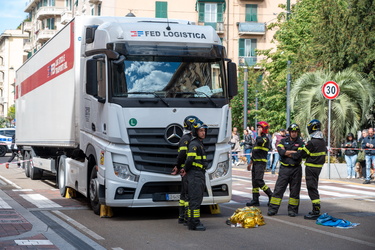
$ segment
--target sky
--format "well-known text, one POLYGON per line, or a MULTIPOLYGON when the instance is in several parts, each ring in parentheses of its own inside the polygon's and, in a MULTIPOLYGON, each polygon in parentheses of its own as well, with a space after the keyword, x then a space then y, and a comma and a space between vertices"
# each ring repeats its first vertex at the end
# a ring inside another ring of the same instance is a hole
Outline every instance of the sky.
POLYGON ((16 29, 19 25, 25 19, 27 15, 24 11, 26 7, 26 2, 30 2, 27 0, 0 0, 0 34, 2 34, 5 30, 10 29, 16 29))

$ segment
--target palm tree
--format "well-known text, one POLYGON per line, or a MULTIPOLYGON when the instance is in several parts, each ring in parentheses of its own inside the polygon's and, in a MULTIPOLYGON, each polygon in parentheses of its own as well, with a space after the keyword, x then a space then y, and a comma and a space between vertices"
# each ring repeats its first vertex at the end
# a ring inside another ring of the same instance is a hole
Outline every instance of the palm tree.
POLYGON ((322 96, 322 87, 325 82, 330 81, 334 81, 340 86, 340 94, 336 99, 332 100, 331 107, 331 137, 332 145, 337 145, 341 138, 345 138, 345 135, 351 131, 354 135, 366 121, 366 116, 373 105, 375 89, 363 75, 351 69, 346 69, 337 73, 323 71, 323 70, 304 74, 296 81, 291 90, 291 97, 290 99, 291 109, 294 113, 294 117, 296 122, 301 125, 301 128, 306 128, 306 124, 312 119, 317 119, 321 121, 324 127, 325 135, 327 130, 328 118, 328 100, 322 96))

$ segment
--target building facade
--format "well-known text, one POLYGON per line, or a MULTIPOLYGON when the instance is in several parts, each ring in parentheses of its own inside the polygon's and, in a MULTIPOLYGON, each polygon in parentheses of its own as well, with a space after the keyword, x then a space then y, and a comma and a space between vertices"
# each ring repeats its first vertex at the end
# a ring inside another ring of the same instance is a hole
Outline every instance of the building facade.
POLYGON ((15 86, 14 84, 15 76, 15 72, 17 68, 21 66, 26 58, 26 54, 24 53, 23 48, 25 42, 28 38, 28 34, 23 34, 21 30, 5 30, 5 32, 0 35, 0 117, 8 117, 8 110, 14 103, 15 86))

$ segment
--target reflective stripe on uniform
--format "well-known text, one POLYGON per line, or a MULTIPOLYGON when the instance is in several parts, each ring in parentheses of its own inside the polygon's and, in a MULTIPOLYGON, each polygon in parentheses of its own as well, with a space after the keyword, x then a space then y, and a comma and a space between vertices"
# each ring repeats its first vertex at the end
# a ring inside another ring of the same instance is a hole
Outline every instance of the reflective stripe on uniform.
POLYGON ((268 152, 270 150, 268 148, 259 146, 257 146, 253 148, 253 150, 260 149, 258 150, 263 150, 268 152))
POLYGON ((267 159, 253 159, 253 161, 258 162, 267 162, 267 159))
POLYGON ((320 199, 316 199, 311 201, 313 202, 311 203, 316 204, 320 204, 320 199))
POLYGON ((324 164, 318 164, 306 163, 305 161, 305 165, 311 167, 323 167, 324 164))
POLYGON ((271 197, 270 203, 276 205, 280 205, 282 201, 282 199, 281 198, 271 197))
POLYGON ((196 156, 195 159, 199 160, 203 159, 207 159, 206 158, 205 154, 204 156, 196 156))
POLYGON ((252 193, 259 193, 260 190, 258 186, 257 188, 253 188, 252 191, 252 193))
POLYGON ((192 165, 198 167, 198 168, 202 168, 203 170, 204 166, 203 165, 195 162, 193 162, 192 165))
POLYGON ((311 153, 310 156, 325 156, 326 154, 326 152, 320 152, 316 153, 311 153))
POLYGON ((292 205, 298 206, 299 204, 299 199, 295 199, 290 197, 289 200, 289 204, 292 205))
POLYGON ((188 147, 186 146, 181 146, 178 151, 179 153, 182 149, 183 150, 187 151, 188 149, 188 147))
POLYGON ((264 191, 268 189, 269 187, 266 185, 264 185, 264 186, 260 188, 264 191))
POLYGON ((200 209, 195 209, 197 210, 193 210, 193 217, 195 218, 199 218, 200 216, 200 209))
POLYGON ((281 165, 286 166, 295 166, 295 164, 288 164, 281 162, 280 161, 281 165))

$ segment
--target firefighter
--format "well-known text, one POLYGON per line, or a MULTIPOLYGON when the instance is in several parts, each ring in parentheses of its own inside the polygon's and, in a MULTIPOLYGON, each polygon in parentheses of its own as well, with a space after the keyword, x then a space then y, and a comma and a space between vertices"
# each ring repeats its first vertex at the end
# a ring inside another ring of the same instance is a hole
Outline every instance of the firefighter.
POLYGON ((292 153, 296 153, 298 149, 303 147, 304 143, 300 136, 300 128, 297 124, 293 123, 288 129, 289 135, 285 138, 281 140, 277 147, 278 152, 280 156, 280 169, 279 174, 272 197, 270 201, 270 205, 268 211, 268 215, 271 216, 276 215, 280 206, 284 193, 289 183, 290 194, 289 196, 288 209, 288 214, 290 217, 294 217, 298 214, 300 189, 301 189, 302 169, 301 163, 303 158, 294 159, 290 157, 292 153))
POLYGON ((195 116, 190 115, 185 118, 183 124, 184 128, 184 132, 179 142, 178 151, 177 162, 171 173, 173 175, 180 173, 182 179, 181 186, 181 191, 179 203, 179 214, 178 223, 186 225, 187 221, 187 209, 188 205, 187 184, 187 180, 186 173, 184 169, 189 142, 191 141, 192 137, 191 132, 193 124, 200 119, 195 116))
POLYGON ((254 145, 251 159, 253 163, 253 166, 251 170, 252 176, 252 192, 253 198, 250 202, 246 203, 246 206, 260 206, 259 199, 260 194, 259 192, 261 188, 271 200, 272 193, 271 189, 266 185, 263 179, 264 173, 265 168, 267 163, 267 155, 270 148, 270 141, 267 135, 269 127, 268 123, 264 121, 257 122, 257 135, 256 140, 254 145))
POLYGON ((318 188, 319 175, 325 162, 325 159, 327 151, 326 143, 323 137, 323 133, 321 131, 321 123, 318 119, 314 119, 309 122, 307 126, 308 132, 311 138, 302 149, 300 149, 295 153, 292 154, 293 159, 306 158, 305 165, 305 177, 308 194, 311 200, 312 204, 312 212, 310 212, 304 216, 305 219, 316 220, 320 215, 321 206, 320 202, 320 198, 318 188))
POLYGON ((193 138, 189 144, 188 149, 187 157, 184 168, 187 174, 188 184, 189 205, 188 208, 188 229, 191 230, 201 231, 205 231, 205 227, 200 221, 200 206, 202 202, 205 188, 205 174, 207 166, 207 159, 203 143, 203 140, 206 136, 208 126, 200 120, 193 124, 192 132, 193 138))

